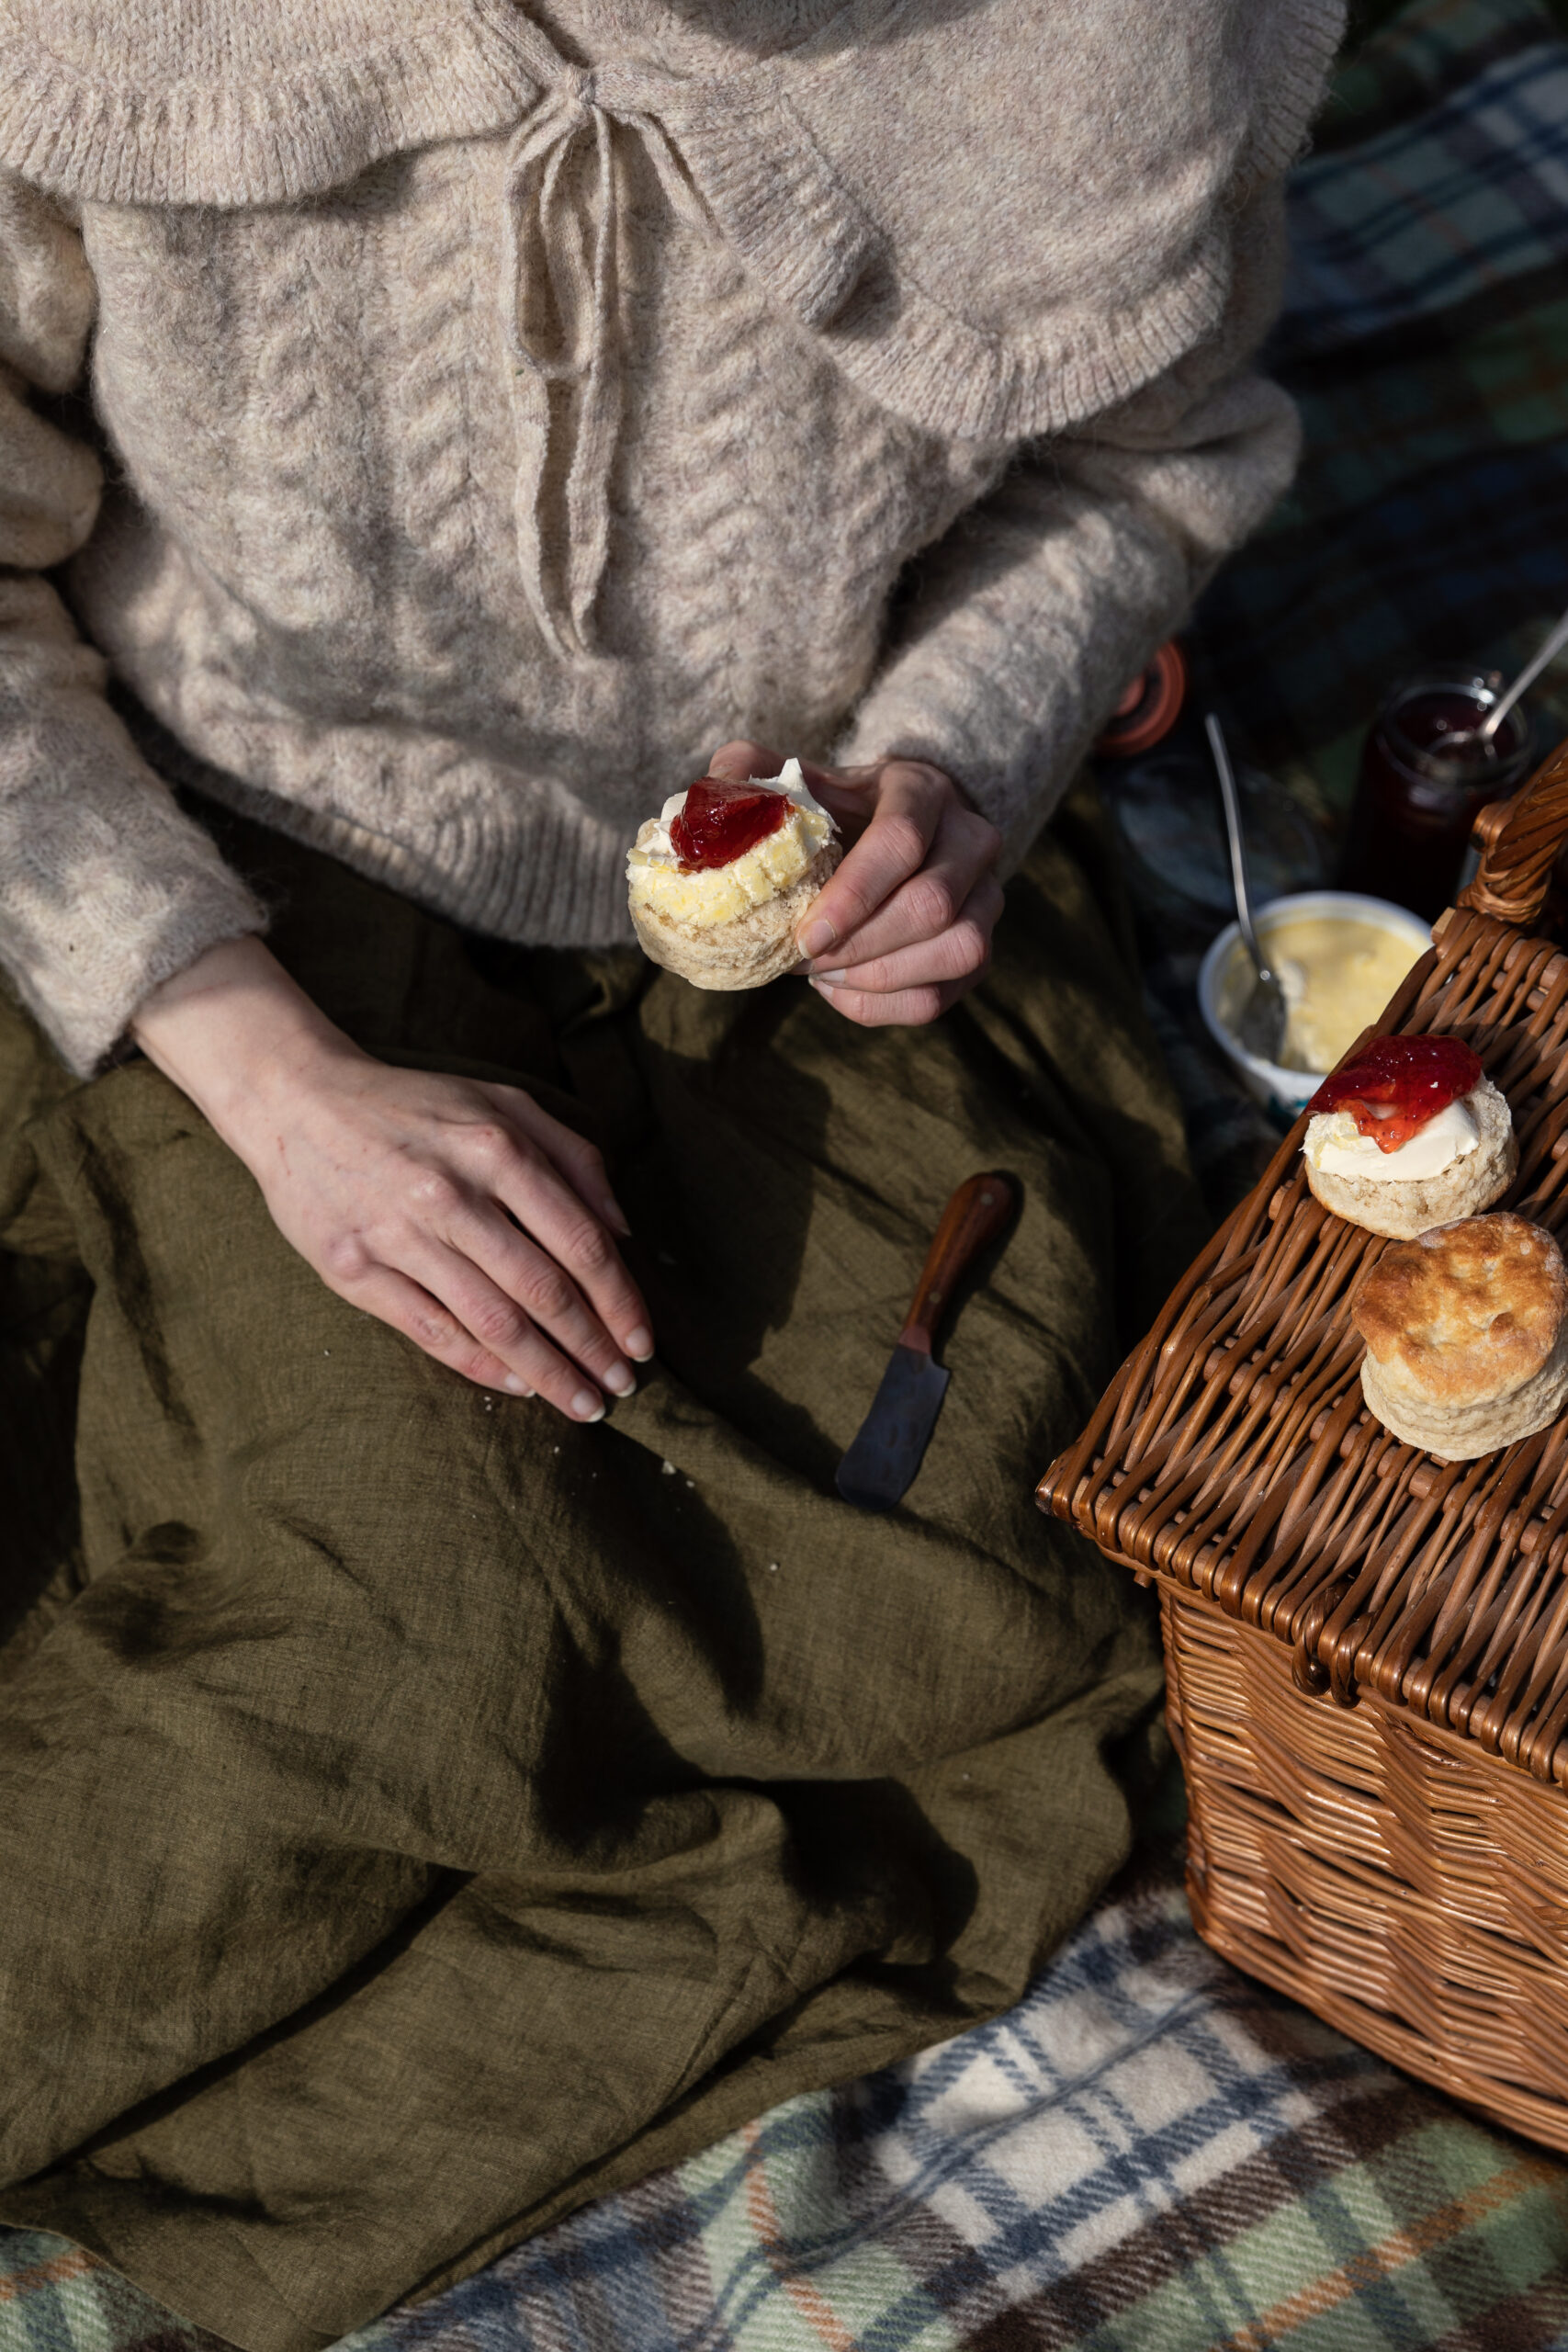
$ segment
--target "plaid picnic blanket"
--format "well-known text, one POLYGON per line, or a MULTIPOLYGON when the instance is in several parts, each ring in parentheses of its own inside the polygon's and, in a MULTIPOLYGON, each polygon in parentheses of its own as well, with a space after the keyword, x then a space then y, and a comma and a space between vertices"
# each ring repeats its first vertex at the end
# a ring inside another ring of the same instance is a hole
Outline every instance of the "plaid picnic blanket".
MULTIPOLYGON (((1210 1954, 1193 1935, 1168 1846, 1081 1928, 1012 2014, 846 2090, 795 2098, 699 2158, 597 2204, 425 2306, 403 2310, 344 2341, 343 2352, 1539 2352, 1568 2344, 1568 2169, 1474 2124, 1210 1954)), ((14 2232, 0 2241, 0 2344, 6 2352, 216 2352, 216 2339, 181 2324, 64 2241, 14 2232)))
MULTIPOLYGON (((1347 806, 1360 743, 1382 693, 1403 673, 1450 659, 1518 667, 1568 601, 1568 42, 1539 0, 1416 0, 1340 73, 1314 153, 1292 175, 1288 300, 1269 358, 1303 409, 1306 453, 1296 483, 1264 531, 1220 577, 1201 605, 1193 643, 1199 678, 1265 769, 1310 782, 1334 809, 1347 806)), ((1568 662, 1535 695, 1545 735, 1568 729, 1568 662)))
MULTIPOLYGON (((697 2159, 601 2202, 423 2306, 402 2309, 346 2341, 344 2352, 1568 2352, 1568 2167, 1469 2120, 1211 1956, 1194 1939, 1168 1844, 1079 1929, 1010 2016, 848 2089, 795 2099, 697 2159)), ((1343 68, 1314 153, 1293 175, 1294 273, 1274 357, 1304 410, 1309 454, 1291 500, 1207 597, 1192 641, 1199 703, 1216 702, 1238 744, 1328 825, 1347 803, 1358 743, 1383 686, 1399 673, 1444 657, 1520 660, 1568 593, 1568 47, 1537 0, 1416 0, 1343 68)), ((34 2233, 0 2230, 0 2352, 215 2352, 216 2340, 172 2318, 81 2249, 34 2233)), ((1156 1003, 1185 1090, 1198 1150, 1224 1196, 1265 1136, 1190 1033, 1190 948, 1154 938, 1156 1003)), ((1559 673, 1559 718, 1568 728, 1568 673, 1559 673)))

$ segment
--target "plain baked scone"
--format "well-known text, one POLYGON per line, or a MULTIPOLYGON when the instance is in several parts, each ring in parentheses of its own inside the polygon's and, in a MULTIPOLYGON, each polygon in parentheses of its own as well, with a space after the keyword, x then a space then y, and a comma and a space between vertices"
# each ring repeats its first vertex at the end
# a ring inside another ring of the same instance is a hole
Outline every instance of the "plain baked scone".
POLYGON ((1529 1436, 1556 1419, 1568 1395, 1568 1272, 1556 1241, 1547 1230, 1508 1212, 1450 1223, 1387 1248, 1361 1283, 1351 1305, 1351 1321, 1367 1344, 1361 1377, 1365 1404, 1395 1436, 1449 1461, 1471 1459, 1529 1436))
POLYGON ((1436 1227, 1475 1216, 1503 1196, 1517 1171, 1518 1154, 1507 1100, 1486 1077, 1460 1100, 1473 1118, 1478 1133, 1477 1148, 1429 1177, 1382 1179, 1375 1175, 1334 1171, 1314 1165, 1314 1130, 1327 1124, 1321 1114, 1310 1121, 1303 1147, 1308 1185, 1314 1196, 1336 1214, 1371 1232, 1408 1239, 1436 1227))

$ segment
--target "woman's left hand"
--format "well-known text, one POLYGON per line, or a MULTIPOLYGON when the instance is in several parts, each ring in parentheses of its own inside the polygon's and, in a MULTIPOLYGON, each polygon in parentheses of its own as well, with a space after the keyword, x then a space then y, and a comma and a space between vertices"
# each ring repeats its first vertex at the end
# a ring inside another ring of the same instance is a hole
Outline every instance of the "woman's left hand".
MULTIPOLYGON (((865 768, 833 770, 802 762, 805 779, 851 844, 840 866, 809 910, 797 936, 812 984, 834 1009, 864 1026, 931 1023, 975 985, 989 965, 992 931, 1004 901, 996 869, 1002 844, 998 831, 971 807, 948 775, 924 763, 891 758, 865 768)), ((768 748, 743 740, 724 745, 710 762, 709 774, 730 780, 777 776, 784 760, 768 748)))

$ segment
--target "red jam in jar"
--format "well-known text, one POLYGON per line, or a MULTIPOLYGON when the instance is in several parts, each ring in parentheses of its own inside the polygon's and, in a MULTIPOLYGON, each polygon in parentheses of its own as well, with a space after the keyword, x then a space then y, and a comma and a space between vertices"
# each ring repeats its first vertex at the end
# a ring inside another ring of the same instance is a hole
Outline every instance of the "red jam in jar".
POLYGON ((671 839, 682 874, 708 870, 729 865, 783 825, 792 806, 785 794, 759 789, 755 785, 705 777, 690 786, 682 812, 671 821, 671 839))
POLYGON ((1349 1064, 1330 1075, 1310 1101, 1309 1114, 1349 1111, 1360 1135, 1372 1137, 1383 1152, 1391 1152, 1408 1141, 1439 1112, 1472 1091, 1483 1078, 1482 1063, 1470 1047, 1453 1036, 1393 1036, 1374 1037, 1349 1064))
POLYGON ((1502 681, 1494 673, 1462 676, 1427 675, 1401 684, 1386 697, 1366 742, 1346 843, 1341 878, 1344 888, 1393 899, 1431 921, 1454 899, 1475 817, 1487 802, 1514 792, 1530 767, 1531 728, 1522 708, 1508 712, 1489 747, 1476 734, 1495 703, 1502 681))

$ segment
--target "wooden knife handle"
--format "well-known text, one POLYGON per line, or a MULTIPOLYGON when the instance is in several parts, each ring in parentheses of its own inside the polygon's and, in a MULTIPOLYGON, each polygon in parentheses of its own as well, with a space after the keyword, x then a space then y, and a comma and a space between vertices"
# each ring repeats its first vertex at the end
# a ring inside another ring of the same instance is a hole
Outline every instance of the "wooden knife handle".
POLYGON ((1016 1190, 1010 1179, 995 1172, 974 1175, 958 1188, 945 1208, 925 1263, 899 1344, 931 1354, 935 1330, 954 1287, 977 1253, 997 1237, 1010 1219, 1016 1203, 1016 1190))

